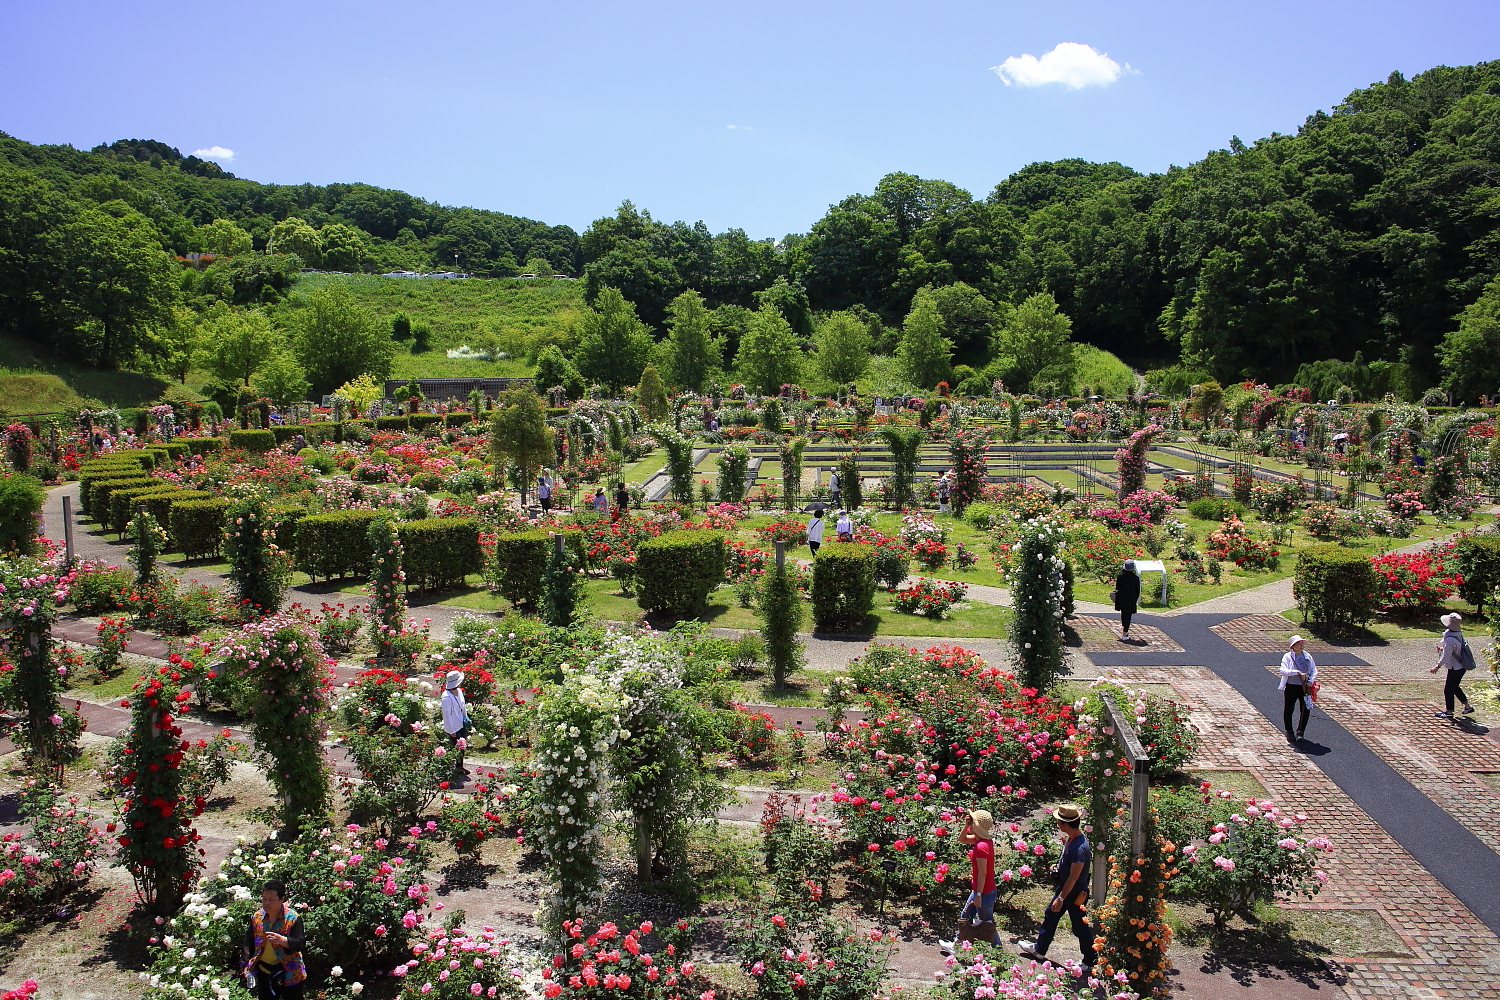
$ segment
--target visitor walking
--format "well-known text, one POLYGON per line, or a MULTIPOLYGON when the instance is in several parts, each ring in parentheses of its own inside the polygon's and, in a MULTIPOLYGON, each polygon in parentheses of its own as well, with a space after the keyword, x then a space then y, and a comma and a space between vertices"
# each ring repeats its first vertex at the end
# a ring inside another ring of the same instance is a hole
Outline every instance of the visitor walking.
POLYGON ((590 501, 590 505, 598 512, 602 514, 607 511, 608 505, 608 500, 603 486, 598 486, 590 501))
POLYGON ((615 502, 611 518, 612 522, 617 523, 630 505, 630 495, 623 481, 617 481, 614 498, 615 502))
POLYGON ((822 542, 825 524, 824 519, 824 510, 821 506, 813 509, 813 513, 806 526, 806 540, 814 556, 816 556, 822 542))
POLYGON ((997 894, 995 880, 995 851, 990 831, 993 823, 992 815, 986 810, 969 811, 959 842, 969 847, 968 856, 971 868, 971 887, 959 917, 958 931, 953 941, 939 940, 940 948, 946 953, 952 952, 959 942, 971 940, 988 924, 989 940, 995 947, 1000 947, 1000 939, 993 922, 993 912, 997 894))
POLYGON ((537 491, 538 499, 544 515, 550 512, 552 504, 553 486, 551 476, 544 471, 538 478, 537 491))
POLYGON ((840 501, 841 482, 837 470, 832 470, 829 474, 828 484, 830 504, 833 507, 838 508, 840 501))
POLYGON ((1126 559, 1117 575, 1112 596, 1113 608, 1120 613, 1122 632, 1121 641, 1128 640, 1131 621, 1138 608, 1141 590, 1141 583, 1134 560, 1126 559))
POLYGON ((467 736, 472 729, 467 709, 466 698, 462 689, 463 675, 460 670, 451 670, 445 676, 444 690, 440 702, 442 725, 449 742, 449 753, 453 758, 454 766, 449 788, 463 788, 469 772, 463 767, 467 736))
POLYGON ((1475 711, 1461 685, 1465 673, 1476 665, 1472 651, 1460 631, 1461 615, 1455 612, 1439 617, 1445 630, 1438 645, 1439 659, 1429 672, 1434 673, 1441 668, 1446 668, 1446 677, 1444 689, 1445 710, 1434 714, 1440 718, 1454 718, 1455 698, 1465 706, 1460 714, 1469 715, 1475 711))
POLYGON ((938 512, 949 512, 950 508, 952 481, 949 473, 945 472, 937 481, 938 512))
POLYGON ((1306 652, 1306 640, 1299 635, 1293 635, 1289 641, 1289 651, 1283 656, 1279 670, 1280 676, 1280 687, 1284 694, 1284 726, 1289 744, 1294 744, 1303 738, 1310 715, 1312 688, 1317 676, 1317 667, 1310 654, 1306 652), (1294 709, 1299 706, 1300 710, 1299 723, 1294 733, 1292 722, 1294 709))
POLYGON ((248 991, 259 1000, 300 1000, 304 995, 303 983, 306 971, 302 953, 305 947, 305 927, 298 913, 286 905, 287 888, 281 880, 273 879, 265 882, 261 894, 261 907, 250 918, 242 945, 242 968, 248 991))
POLYGON ((845 510, 839 510, 836 525, 836 532, 837 540, 841 542, 849 542, 853 541, 853 530, 852 519, 845 510))
POLYGON ((1054 895, 1045 910, 1035 941, 1017 942, 1021 955, 1039 960, 1044 959, 1053 941, 1062 913, 1068 914, 1073 932, 1079 943, 1083 966, 1090 969, 1095 962, 1094 931, 1086 921, 1086 908, 1089 892, 1091 851, 1089 841, 1080 828, 1082 812, 1076 805, 1066 804, 1051 810, 1064 846, 1058 863, 1054 870, 1054 895))

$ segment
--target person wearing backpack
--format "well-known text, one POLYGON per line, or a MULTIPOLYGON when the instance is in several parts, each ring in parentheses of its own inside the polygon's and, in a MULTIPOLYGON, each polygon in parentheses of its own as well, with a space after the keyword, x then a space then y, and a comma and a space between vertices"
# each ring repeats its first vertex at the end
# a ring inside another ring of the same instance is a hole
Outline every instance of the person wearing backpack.
POLYGON ((1446 710, 1435 713, 1438 718, 1454 718, 1455 699, 1463 703, 1462 715, 1471 715, 1475 710, 1461 686, 1464 674, 1475 666, 1474 655, 1460 631, 1461 614, 1454 612, 1441 616, 1440 620, 1445 629, 1441 640, 1437 645, 1439 660, 1428 672, 1435 673, 1438 669, 1446 667, 1447 673, 1444 691, 1446 710))

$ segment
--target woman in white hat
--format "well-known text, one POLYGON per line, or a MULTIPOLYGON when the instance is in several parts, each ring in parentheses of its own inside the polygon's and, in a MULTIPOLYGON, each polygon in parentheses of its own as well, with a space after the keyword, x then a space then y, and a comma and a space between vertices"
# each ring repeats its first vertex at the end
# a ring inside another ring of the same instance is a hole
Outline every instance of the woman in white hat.
POLYGON ((1289 641, 1289 650, 1283 657, 1280 667, 1280 687, 1284 694, 1284 725, 1289 743, 1294 744, 1303 738, 1309 718, 1311 686, 1317 675, 1317 667, 1311 656, 1306 650, 1306 640, 1300 635, 1293 635, 1289 641), (1292 722, 1294 708, 1300 706, 1300 719, 1294 735, 1292 722))
POLYGON ((449 752, 453 757, 454 769, 450 788, 463 788, 468 773, 463 767, 466 738, 470 730, 470 725, 465 696, 462 689, 463 673, 458 670, 450 670, 445 676, 444 690, 440 702, 443 728, 449 739, 449 752))
POLYGON ((1461 614, 1454 612, 1439 617, 1445 630, 1437 648, 1439 652, 1439 659, 1429 672, 1434 674, 1438 669, 1446 667, 1446 680, 1444 688, 1445 710, 1435 713, 1439 718, 1454 718, 1455 699, 1464 705, 1462 715, 1472 714, 1475 710, 1461 687, 1463 676, 1474 664, 1473 655, 1460 631, 1461 614))

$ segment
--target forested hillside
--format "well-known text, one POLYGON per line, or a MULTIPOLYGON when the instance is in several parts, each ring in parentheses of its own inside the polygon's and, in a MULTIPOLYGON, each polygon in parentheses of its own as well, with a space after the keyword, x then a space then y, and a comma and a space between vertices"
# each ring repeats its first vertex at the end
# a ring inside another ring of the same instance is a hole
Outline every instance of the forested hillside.
MULTIPOLYGON (((1018 308, 1040 293, 1071 323, 1071 339, 1115 352, 1167 387, 1212 377, 1411 395, 1439 383, 1467 398, 1500 389, 1500 290, 1480 296, 1500 269, 1500 66, 1500 61, 1391 78, 1353 93, 1330 113, 1316 113, 1296 132, 1211 152, 1195 164, 1156 175, 1078 160, 1031 164, 979 198, 946 182, 896 172, 834 206, 804 234, 754 241, 737 229, 714 235, 701 223, 661 223, 628 202, 583 232, 493 212, 437 205, 401 192, 361 184, 269 185, 246 180, 152 140, 122 140, 87 152, 0 136, 0 330, 110 366, 161 365, 173 351, 171 331, 220 309, 263 308, 285 298, 300 266, 352 272, 452 267, 495 276, 540 269, 582 277, 587 303, 615 288, 657 340, 666 332, 670 304, 687 290, 699 292, 726 373, 740 367, 739 343, 757 306, 774 306, 811 364, 832 314, 876 355, 896 353, 928 286, 933 351, 947 343, 948 358, 922 371, 941 375, 950 359, 969 366, 968 375, 1025 384, 1048 368, 1065 382, 1071 370, 1046 357, 1018 358, 1024 335, 1004 335, 1018 308), (212 265, 187 268, 176 258, 196 251, 217 254, 212 265)), ((572 333, 525 338, 532 359, 550 343, 571 352, 572 333)))

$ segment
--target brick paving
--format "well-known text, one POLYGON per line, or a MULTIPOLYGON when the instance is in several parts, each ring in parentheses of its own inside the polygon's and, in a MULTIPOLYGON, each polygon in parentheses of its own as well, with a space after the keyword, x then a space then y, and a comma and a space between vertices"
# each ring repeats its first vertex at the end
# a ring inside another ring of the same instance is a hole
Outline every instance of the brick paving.
POLYGON ((1178 643, 1159 629, 1141 622, 1133 621, 1129 640, 1119 639, 1119 617, 1098 616, 1083 614, 1069 619, 1068 623, 1077 633, 1082 642, 1080 648, 1083 653, 1131 651, 1141 652, 1152 651, 1181 653, 1186 651, 1178 643))
MULTIPOLYGON (((1219 635, 1236 648, 1244 652, 1285 653, 1288 647, 1286 638, 1267 634, 1273 632, 1299 632, 1297 626, 1279 614, 1250 614, 1211 627, 1211 631, 1219 635)), ((1321 639, 1307 639, 1305 647, 1308 652, 1334 652, 1336 648, 1321 639)))

